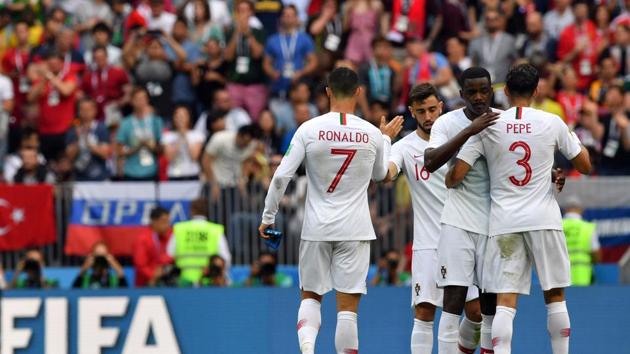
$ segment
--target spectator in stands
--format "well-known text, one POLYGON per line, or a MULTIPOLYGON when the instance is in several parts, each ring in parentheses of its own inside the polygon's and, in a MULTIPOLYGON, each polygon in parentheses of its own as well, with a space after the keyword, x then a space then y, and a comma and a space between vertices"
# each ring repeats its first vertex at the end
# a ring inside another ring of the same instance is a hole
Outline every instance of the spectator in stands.
POLYGON ((229 280, 226 274, 226 263, 224 259, 219 255, 212 255, 208 262, 208 266, 204 267, 203 274, 200 280, 200 286, 226 287, 229 285, 229 280))
POLYGON ((10 79, 6 76, 0 73, 0 141, 3 141, 0 144, 0 169, 2 166, 1 162, 3 161, 8 150, 8 141, 10 122, 14 104, 14 96, 13 85, 10 79))
POLYGON ((174 64, 175 71, 172 84, 173 88, 171 101, 175 104, 182 104, 188 106, 191 111, 196 112, 196 93, 193 87, 191 76, 196 65, 201 59, 201 53, 199 47, 190 38, 186 21, 182 16, 176 20, 173 29, 173 38, 185 53, 185 60, 178 56, 171 47, 166 47, 167 54, 169 58, 174 64))
POLYGON ((469 49, 470 56, 474 65, 484 67, 490 72, 493 83, 501 83, 505 82, 506 75, 516 57, 517 53, 515 45, 515 38, 504 31, 505 25, 505 16, 495 9, 488 9, 485 14, 485 27, 486 33, 471 42, 469 49))
POLYGON ((150 0, 150 14, 148 18, 148 30, 156 30, 160 32, 163 32, 169 35, 172 33, 173 28, 176 21, 176 16, 172 13, 165 11, 164 0, 150 0))
MULTIPOLYGON (((2 71, 7 74, 12 81, 14 94, 14 106, 12 118, 9 125, 8 151, 13 152, 17 149, 19 142, 19 137, 21 130, 25 124, 25 108, 27 101, 27 95, 31 86, 27 76, 27 69, 30 61, 31 45, 29 41, 29 24, 25 21, 21 20, 14 23, 14 29, 16 42, 16 46, 6 51, 2 59, 2 71)), ((5 87, 3 91, 8 92, 5 87)))
POLYGON ((561 72, 561 85, 562 89, 557 93, 557 100, 563 108, 565 121, 570 127, 574 127, 578 120, 579 119, 578 114, 584 104, 586 98, 578 90, 578 78, 574 69, 570 66, 565 66, 561 72))
POLYGON ((558 43, 557 53, 558 59, 564 63, 572 66, 576 73, 578 78, 577 88, 582 91, 587 89, 593 77, 598 56, 605 48, 606 44, 601 36, 598 35, 595 26, 588 16, 589 12, 588 3, 584 0, 576 0, 573 4, 573 11, 575 18, 575 22, 564 29, 561 34, 558 43))
POLYGON ((206 146, 202 162, 206 181, 210 184, 212 200, 214 202, 218 201, 222 190, 226 191, 239 185, 242 178, 242 163, 247 159, 253 155, 257 147, 257 142, 254 140, 255 136, 255 127, 251 125, 241 127, 237 132, 225 130, 214 134, 206 146))
POLYGON ((56 160, 65 151, 65 137, 75 117, 76 94, 78 83, 76 75, 70 70, 64 70, 64 55, 58 51, 52 51, 48 55, 45 65, 39 69, 33 80, 33 86, 27 96, 28 101, 39 104, 39 120, 38 124, 42 151, 47 160, 56 160))
POLYGON ((157 175, 157 155, 160 151, 160 144, 163 127, 162 119, 154 114, 152 108, 149 103, 149 95, 145 88, 141 87, 137 87, 133 89, 131 96, 131 103, 133 107, 133 113, 124 119, 121 124, 117 134, 117 143, 118 171, 128 180, 154 180, 157 175))
POLYGON ((623 87, 614 85, 610 87, 606 93, 605 104, 608 111, 600 114, 599 120, 592 120, 585 128, 589 130, 594 138, 600 143, 602 154, 600 164, 597 171, 602 175, 626 175, 630 174, 630 125, 629 114, 624 107, 624 94, 623 87))
POLYGON ((260 129, 261 135, 260 139, 263 145, 264 145, 265 153, 268 157, 273 155, 279 153, 280 146, 281 142, 281 137, 278 133, 278 130, 276 126, 276 120, 272 112, 268 110, 266 110, 261 113, 260 118, 258 124, 260 129))
POLYGON ((183 221, 175 224, 173 230, 173 236, 169 242, 167 247, 168 253, 175 261, 176 266, 181 269, 181 279, 192 284, 199 284, 203 273, 203 269, 209 265, 209 258, 213 255, 220 255, 225 261, 227 270, 231 262, 231 256, 228 244, 225 237, 223 225, 215 224, 207 220, 208 210, 208 201, 204 199, 196 199, 191 202, 190 210, 191 220, 187 221, 183 221))
POLYGON ((296 126, 295 128, 286 132, 283 137, 282 142, 280 149, 280 153, 285 154, 289 148, 292 139, 295 133, 300 126, 311 118, 310 112, 309 105, 305 103, 297 103, 294 108, 294 114, 295 118, 296 126))
POLYGON ((36 249, 28 249, 25 253, 23 258, 18 263, 11 281, 11 288, 16 289, 41 289, 57 287, 57 281, 52 279, 45 278, 44 273, 45 263, 42 253, 36 249))
POLYGON ((549 37, 555 40, 559 38, 563 30, 574 22, 575 19, 570 7, 572 0, 555 0, 553 9, 545 14, 544 19, 544 30, 549 37))
POLYGON ((316 53, 319 69, 320 70, 328 71, 331 70, 336 60, 340 58, 343 53, 344 43, 342 41, 344 34, 344 28, 342 20, 342 15, 339 10, 339 5, 337 0, 325 0, 322 7, 322 11, 309 19, 308 31, 313 38, 317 48, 316 53))
POLYGON ((16 172, 12 180, 15 184, 37 184, 46 183, 51 184, 55 183, 55 175, 39 160, 38 151, 35 149, 29 147, 20 149, 19 153, 21 160, 21 167, 16 172))
POLYGON ((58 7, 51 8, 46 15, 45 24, 45 29, 39 42, 32 50, 32 58, 35 60, 39 60, 46 57, 47 53, 55 49, 55 42, 58 35, 63 28, 65 22, 67 17, 65 11, 58 7))
MULTIPOLYGON (((15 175, 22 165, 22 159, 19 151, 24 148, 30 148, 39 151, 39 136, 36 129, 25 127, 21 133, 19 149, 13 153, 7 156, 3 164, 3 175, 4 181, 8 182, 13 181, 15 175)), ((40 153, 38 153, 38 162, 42 164, 46 163, 44 156, 40 153)))
POLYGON ((571 265, 571 282, 573 286, 587 286, 592 284, 593 280, 593 264, 601 262, 601 252, 600 245, 595 223, 588 222, 583 220, 583 215, 584 211, 582 203, 577 196, 571 196, 565 203, 564 208, 563 229, 566 239, 571 265))
POLYGON ((274 96, 285 97, 290 86, 291 82, 296 82, 303 78, 307 78, 317 69, 317 59, 314 52, 314 43, 309 35, 299 30, 300 24, 296 7, 292 5, 288 5, 283 9, 280 21, 280 32, 268 38, 265 48, 264 67, 266 75, 272 79, 271 91, 274 96))
POLYGON ((106 128, 103 123, 96 121, 97 109, 96 101, 89 98, 82 98, 77 105, 78 108, 79 124, 69 130, 66 140, 66 153, 68 158, 74 167, 74 176, 77 181, 104 181, 109 177, 109 173, 107 169, 106 162, 110 155, 111 149, 109 135, 106 128))
POLYGON ((591 83, 589 91, 589 98, 595 102, 603 105, 606 93, 609 87, 620 82, 617 80, 618 74, 618 65, 614 58, 603 54, 599 59, 596 69, 597 75, 597 79, 591 83))
POLYGON ((121 47, 125 44, 123 43, 124 37, 124 32, 127 28, 125 26, 126 20, 128 19, 132 9, 131 5, 125 0, 112 0, 111 4, 113 15, 113 19, 111 24, 112 32, 112 36, 111 40, 112 44, 118 47, 121 47))
MULTIPOLYGON (((222 111, 225 119, 225 129, 229 131, 236 131, 242 127, 251 124, 251 119, 245 110, 239 107, 234 107, 232 98, 229 92, 225 89, 219 89, 215 91, 213 101, 213 111, 222 111)), ((195 125, 195 130, 202 133, 206 134, 208 127, 208 116, 211 112, 206 111, 200 116, 195 125)))
POLYGON ((228 75, 228 65, 224 58, 224 51, 219 41, 215 39, 209 39, 205 46, 205 59, 197 63, 196 70, 193 71, 192 82, 196 89, 196 94, 201 105, 200 108, 207 111, 212 110, 213 106, 212 101, 217 90, 225 88, 227 73, 228 75))
POLYGON ((63 27, 58 34, 55 41, 55 50, 60 52, 63 55, 64 61, 63 71, 70 71, 80 77, 85 69, 85 64, 82 53, 78 51, 75 47, 76 32, 68 27, 63 27))
POLYGON ((553 99, 553 88, 551 87, 547 78, 542 78, 542 76, 539 80, 536 94, 532 103, 531 107, 538 109, 557 115, 566 121, 563 108, 557 101, 553 99))
MULTIPOLYGON (((229 28, 232 24, 232 17, 226 1, 218 0, 212 0, 208 1, 206 0, 209 6, 208 12, 212 23, 217 27, 221 29, 229 28)), ((197 15, 196 9, 198 6, 195 1, 190 1, 186 0, 180 6, 181 11, 190 23, 197 15)), ((222 38, 220 42, 223 42, 222 38)))
POLYGON ((122 66, 122 50, 111 43, 113 34, 112 30, 108 24, 104 22, 98 22, 91 28, 92 38, 91 42, 92 42, 91 50, 86 48, 84 58, 86 65, 91 66, 93 63, 93 49, 98 46, 106 47, 107 55, 107 62, 113 66, 122 66))
POLYGON ((399 78, 398 71, 401 68, 397 68, 392 65, 392 46, 389 41, 382 37, 377 37, 372 41, 371 45, 374 56, 368 63, 363 65, 359 71, 359 75, 366 97, 368 103, 374 101, 387 102, 389 107, 393 107, 394 103, 394 99, 398 93, 399 78))
POLYGON ((295 108, 299 105, 307 104, 310 117, 316 117, 319 113, 316 107, 310 103, 311 90, 307 83, 303 81, 299 81, 291 84, 288 97, 288 101, 283 99, 275 99, 270 102, 270 109, 273 113, 276 119, 277 130, 282 133, 290 132, 296 129, 297 125, 295 113, 295 108))
POLYGON ((227 90, 232 98, 234 106, 246 109, 249 115, 254 122, 258 121, 260 114, 267 105, 268 90, 265 84, 265 77, 263 69, 263 60, 265 37, 261 24, 256 20, 256 26, 252 26, 252 19, 254 19, 254 4, 249 0, 241 0, 236 5, 235 26, 228 35, 229 41, 225 50, 225 59, 228 64, 228 79, 227 90))
POLYGON ((343 17, 344 21, 344 29, 348 31, 348 36, 345 53, 345 58, 351 61, 358 66, 369 62, 373 55, 371 44, 375 36, 380 33, 380 19, 383 9, 383 5, 380 1, 366 0, 353 0, 348 3, 343 17))
POLYGON ((160 278, 168 275, 167 266, 174 261, 167 251, 167 246, 172 236, 172 231, 170 223, 170 216, 168 210, 161 207, 157 207, 151 210, 150 217, 150 227, 147 231, 138 235, 138 239, 134 247, 133 256, 133 263, 135 270, 135 287, 141 287, 155 285, 159 283, 160 278))
POLYGON ((393 0, 391 3, 391 18, 390 30, 387 36, 389 40, 393 41, 400 44, 404 43, 406 39, 415 38, 424 38, 424 32, 426 27, 427 13, 427 5, 432 2, 425 0, 405 1, 407 0, 393 0))
POLYGON ((205 135, 190 128, 190 111, 186 106, 180 105, 175 108, 173 115, 173 130, 164 133, 161 143, 163 145, 164 155, 168 163, 167 173, 169 180, 198 180, 200 172, 199 160, 205 139, 205 135))
MULTIPOLYGON (((208 40, 213 39, 220 43, 224 43, 225 41, 223 29, 220 25, 212 21, 209 2, 205 0, 192 0, 193 8, 193 15, 189 17, 186 15, 186 11, 184 11, 191 34, 191 40, 199 47, 203 47, 208 40)), ((187 4, 186 9, 189 8, 187 4)))
POLYGON ((461 73, 472 66, 472 62, 466 51, 466 45, 460 38, 456 37, 452 37, 446 41, 446 49, 447 57, 453 73, 455 77, 459 77, 461 73))
POLYGON ((92 1, 82 1, 73 13, 74 29, 80 36, 81 40, 81 48, 86 51, 90 50, 94 44, 92 35, 93 30, 98 23, 104 23, 111 24, 113 19, 113 13, 109 4, 104 0, 94 0, 92 1))
POLYGON ((527 34, 522 44, 519 49, 519 53, 520 57, 529 58, 537 54, 542 55, 548 60, 555 56, 554 49, 554 44, 543 30, 543 19, 541 13, 537 12, 532 12, 527 14, 526 21, 527 34))
POLYGON ((614 44, 608 49, 611 56, 615 59, 619 66, 619 74, 623 77, 627 77, 630 73, 630 24, 622 24, 617 26, 615 32, 615 39, 614 44))
POLYGON ((97 104, 97 119, 102 122, 106 120, 120 120, 121 108, 128 102, 128 98, 131 88, 129 78, 126 72, 121 68, 110 64, 108 57, 109 53, 106 47, 97 44, 92 50, 92 55, 93 63, 83 76, 82 85, 82 90, 84 94, 94 99, 97 104), (116 119, 112 116, 119 117, 116 119))
POLYGON ((110 252, 105 242, 97 242, 93 247, 91 253, 85 259, 80 271, 73 283, 73 288, 90 289, 113 288, 126 288, 128 285, 122 266, 110 252))
POLYGON ((250 274, 245 283, 246 286, 251 287, 265 286, 266 287, 274 287, 287 288, 293 286, 293 279, 286 274, 277 271, 277 255, 274 253, 263 251, 259 255, 257 260, 251 265, 250 274))
POLYGON ((378 266, 377 273, 370 283, 374 286, 382 286, 386 285, 391 286, 407 286, 410 282, 410 273, 403 271, 404 264, 401 263, 401 253, 397 250, 392 249, 383 253, 382 257, 378 262, 378 266))

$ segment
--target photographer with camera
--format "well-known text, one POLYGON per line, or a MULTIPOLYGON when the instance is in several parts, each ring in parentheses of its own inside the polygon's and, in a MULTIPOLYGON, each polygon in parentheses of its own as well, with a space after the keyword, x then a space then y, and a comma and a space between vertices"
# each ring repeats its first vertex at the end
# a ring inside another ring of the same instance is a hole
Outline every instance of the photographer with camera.
POLYGON ((93 247, 92 252, 85 260, 79 274, 73 283, 73 288, 91 289, 108 288, 114 288, 129 287, 121 265, 109 252, 107 245, 103 242, 98 242, 93 247))
POLYGON ((225 287, 229 286, 229 282, 228 278, 226 274, 226 262, 221 256, 217 255, 212 255, 209 260, 209 265, 205 268, 202 276, 200 280, 200 286, 206 286, 225 287))
POLYGON ((45 266, 42 253, 36 249, 31 249, 26 251, 23 259, 18 264, 12 279, 11 288, 16 289, 42 289, 56 287, 57 285, 55 281, 46 279, 43 275, 44 266, 45 266))
POLYGON ((401 262, 401 255, 399 251, 392 249, 383 253, 381 258, 378 263, 378 268, 376 276, 371 281, 372 286, 402 286, 410 284, 410 274, 402 270, 401 266, 404 262, 401 262))
POLYGON ((277 258, 275 254, 270 252, 261 252, 257 260, 252 264, 249 278, 247 280, 245 285, 251 287, 266 286, 287 288, 293 286, 293 281, 291 277, 283 273, 277 272, 277 258))

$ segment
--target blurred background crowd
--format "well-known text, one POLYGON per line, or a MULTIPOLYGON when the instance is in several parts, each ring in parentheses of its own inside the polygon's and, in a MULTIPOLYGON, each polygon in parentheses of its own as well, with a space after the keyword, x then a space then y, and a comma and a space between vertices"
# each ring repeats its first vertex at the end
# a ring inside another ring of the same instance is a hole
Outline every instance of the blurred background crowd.
MULTIPOLYGON (((577 133, 594 160, 594 176, 630 175, 630 1, 616 0, 136 0, 3 0, 0 5, 0 179, 6 183, 29 184, 80 181, 148 181, 187 180, 207 182, 209 204, 222 206, 207 213, 225 225, 230 244, 248 237, 229 225, 257 225, 265 190, 297 127, 312 117, 326 113, 329 107, 324 87, 325 76, 333 67, 344 66, 358 70, 364 90, 357 113, 375 124, 381 116, 406 115, 405 132, 414 130, 417 122, 406 113, 406 95, 416 83, 429 82, 437 86, 448 111, 462 106, 457 75, 472 65, 484 66, 492 75, 496 108, 508 107, 502 88, 508 69, 516 62, 529 61, 542 73, 534 106, 561 116, 577 133), (227 204, 236 196, 247 196, 241 207, 227 204)), ((410 215, 410 204, 403 180, 385 190, 370 187, 374 224, 378 235, 388 235, 401 214, 410 215)), ((100 243, 86 260, 74 285, 87 288, 94 282, 127 284, 118 263, 100 243), (114 270, 101 277, 85 270, 100 267, 114 270)), ((390 274, 391 268, 401 272, 406 268, 402 253, 383 245, 373 258, 381 258, 374 284, 405 282, 406 277, 390 274)), ((305 181, 302 170, 282 203, 291 210, 283 224, 288 234, 299 234, 305 181)), ((288 284, 288 278, 275 276, 276 255, 262 252, 251 268, 256 276, 243 284, 288 284)), ((217 254, 203 271, 206 284, 227 284, 221 277, 230 260, 217 254)), ((159 277, 152 273, 144 284, 169 281, 170 267, 160 268, 159 277)), ((26 272, 35 268, 39 258, 36 251, 16 268, 26 272)), ((406 222, 402 231, 411 236, 411 222, 406 222)), ((169 259, 166 251, 157 258, 169 259)))

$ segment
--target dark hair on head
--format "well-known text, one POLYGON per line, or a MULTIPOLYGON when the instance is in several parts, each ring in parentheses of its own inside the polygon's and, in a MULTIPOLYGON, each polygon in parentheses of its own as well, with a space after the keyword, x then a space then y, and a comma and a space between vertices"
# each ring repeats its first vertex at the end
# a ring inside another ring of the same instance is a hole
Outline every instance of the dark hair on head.
MULTIPOLYGON (((201 3, 205 13, 202 19, 200 20, 207 21, 205 22, 210 21, 211 17, 211 10, 209 4, 209 2, 204 0, 198 0, 195 2, 201 3)), ((198 19, 194 18, 193 20, 195 21, 198 19)))
POLYGON ((142 86, 137 85, 132 88, 131 95, 132 98, 137 94, 141 92, 143 92, 148 96, 146 97, 150 97, 148 90, 143 86, 142 86))
POLYGON ((589 1, 585 0, 573 0, 572 6, 574 7, 580 5, 586 5, 590 10, 590 5, 589 1))
POLYGON ((50 9, 50 10, 46 12, 46 21, 51 21, 49 20, 53 19, 53 14, 60 12, 64 15, 64 20, 68 19, 67 18, 67 14, 66 11, 61 8, 62 7, 55 6, 51 8, 50 9))
POLYGON ((189 106, 185 104, 181 103, 176 103, 173 108, 173 113, 178 110, 181 109, 183 109, 188 113, 189 117, 192 117, 192 112, 189 106))
POLYGON ((371 43, 371 47, 374 48, 376 45, 381 44, 385 44, 390 45, 391 43, 384 37, 379 35, 374 38, 371 43))
POLYGON ((292 92, 296 90, 302 85, 306 85, 309 89, 310 92, 310 86, 306 79, 301 79, 297 81, 291 83, 289 88, 289 92, 292 92))
POLYGON ((77 105, 76 106, 78 112, 78 107, 79 107, 84 103, 90 103, 94 105, 98 104, 97 103, 92 97, 88 96, 85 96, 83 97, 77 101, 77 105))
POLYGON ((464 87, 466 80, 473 79, 486 78, 491 85, 491 77, 489 72, 485 68, 479 67, 471 67, 467 69, 460 75, 459 80, 460 87, 464 87))
POLYGON ((390 107, 390 103, 386 101, 377 99, 373 99, 375 100, 371 100, 369 104, 370 106, 375 105, 379 106, 385 109, 389 109, 390 107))
POLYGON ((111 37, 113 32, 109 25, 104 22, 98 22, 92 27, 92 31, 91 31, 93 34, 99 32, 105 32, 111 37))
POLYGON ((413 104, 414 102, 421 103, 430 97, 435 96, 440 101, 438 90, 431 84, 427 83, 422 83, 417 85, 416 85, 410 90, 408 102, 409 105, 413 104))
POLYGON ((249 136, 253 138, 257 138, 259 135, 259 128, 257 124, 253 123, 254 124, 250 124, 242 126, 238 129, 237 134, 237 135, 244 136, 249 136))
POLYGON ((97 51, 104 51, 107 55, 107 48, 105 46, 101 45, 96 45, 92 48, 92 52, 93 54, 97 52, 97 51))
POLYGON ((22 17, 22 18, 17 19, 14 23, 14 27, 16 27, 20 24, 23 24, 27 26, 28 27, 32 26, 31 25, 28 20, 22 17))
POLYGON ((183 16, 177 16, 176 19, 175 23, 181 23, 187 26, 188 26, 188 22, 186 18, 183 16))
POLYGON ((158 206, 158 207, 153 208, 150 213, 150 220, 152 220, 153 221, 158 219, 165 215, 169 215, 169 211, 166 209, 162 207, 158 206))
POLYGON ((389 254, 392 253, 400 254, 400 251, 394 248, 390 248, 382 252, 381 257, 384 258, 389 254))
POLYGON ((295 15, 299 14, 297 7, 293 4, 287 4, 289 5, 285 5, 282 9, 282 11, 286 10, 287 9, 291 9, 297 14, 295 15))
POLYGON ((538 70, 530 64, 521 64, 512 68, 508 73, 506 79, 506 86, 511 96, 524 97, 531 97, 538 86, 539 76, 538 70))
POLYGON ((273 252, 269 251, 260 251, 258 255, 258 259, 259 259, 264 256, 271 256, 277 264, 277 254, 273 252))
POLYGON ((327 81, 327 85, 330 90, 335 98, 348 98, 353 96, 359 86, 359 80, 358 76, 356 72, 350 69, 344 67, 340 67, 333 70, 328 76, 327 81))
POLYGON ((199 215, 200 216, 207 216, 208 214, 208 200, 204 198, 198 198, 191 201, 190 208, 191 216, 199 215))
POLYGON ((622 84, 618 83, 614 83, 610 85, 607 90, 607 93, 613 91, 618 91, 619 94, 623 96, 625 93, 624 87, 622 84))
POLYGON ((39 136, 39 134, 38 130, 30 126, 24 127, 26 128, 21 129, 20 135, 20 139, 23 141, 32 137, 33 136, 39 136))

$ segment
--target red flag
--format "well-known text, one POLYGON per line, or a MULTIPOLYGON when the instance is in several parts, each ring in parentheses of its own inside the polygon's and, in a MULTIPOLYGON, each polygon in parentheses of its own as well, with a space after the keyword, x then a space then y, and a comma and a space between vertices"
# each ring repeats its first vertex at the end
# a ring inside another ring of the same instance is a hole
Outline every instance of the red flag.
POLYGON ((0 185, 0 250, 17 250, 33 246, 38 246, 55 242, 56 238, 53 197, 53 187, 49 185, 0 185))

